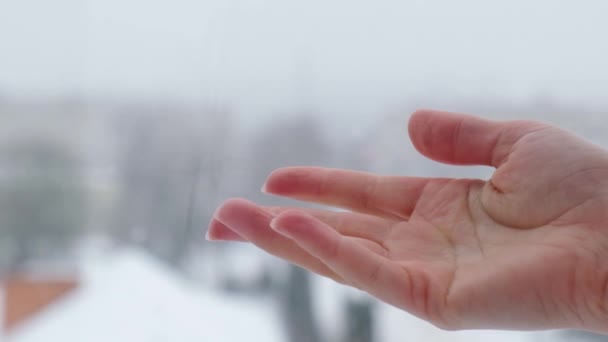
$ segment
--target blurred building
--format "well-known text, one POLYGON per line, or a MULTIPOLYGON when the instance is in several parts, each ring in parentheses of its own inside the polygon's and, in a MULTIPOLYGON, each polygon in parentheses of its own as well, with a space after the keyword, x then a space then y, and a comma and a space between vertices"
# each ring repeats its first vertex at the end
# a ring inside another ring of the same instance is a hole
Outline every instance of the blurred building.
POLYGON ((53 276, 30 273, 30 274, 23 273, 18 275, 11 275, 5 278, 0 286, 1 297, 0 306, 2 322, 0 334, 4 335, 8 335, 21 324, 27 321, 43 311, 75 290, 78 286, 78 281, 76 277, 72 276, 53 276))
POLYGON ((72 281, 36 282, 19 280, 9 281, 5 286, 5 323, 9 329, 5 339, 10 342, 93 341, 219 341, 224 342, 249 340, 254 335, 256 340, 271 342, 281 341, 281 332, 272 308, 265 303, 251 299, 241 299, 211 294, 192 286, 166 266, 144 252, 137 250, 120 250, 110 254, 102 253, 83 258, 81 280, 78 285, 72 281))

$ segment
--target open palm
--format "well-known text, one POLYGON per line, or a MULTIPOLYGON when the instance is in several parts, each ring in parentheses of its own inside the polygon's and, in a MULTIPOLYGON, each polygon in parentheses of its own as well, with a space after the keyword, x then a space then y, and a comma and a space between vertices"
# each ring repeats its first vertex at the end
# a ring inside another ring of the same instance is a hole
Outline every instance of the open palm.
POLYGON ((494 122, 464 115, 420 110, 411 116, 409 128, 410 136, 416 148, 427 157, 441 162, 462 165, 487 165, 497 168, 490 180, 421 178, 375 175, 353 171, 306 167, 279 169, 271 174, 264 188, 269 193, 344 208, 347 212, 260 206, 242 199, 230 199, 218 211, 207 233, 211 240, 246 240, 273 254, 342 283, 356 287, 446 329, 485 328, 524 329, 577 328, 608 332, 608 208, 608 152, 555 127, 531 121, 494 122))

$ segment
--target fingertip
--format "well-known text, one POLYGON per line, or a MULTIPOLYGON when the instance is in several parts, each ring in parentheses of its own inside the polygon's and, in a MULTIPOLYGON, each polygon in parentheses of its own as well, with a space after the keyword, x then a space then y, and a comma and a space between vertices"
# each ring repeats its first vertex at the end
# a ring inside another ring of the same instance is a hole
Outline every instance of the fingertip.
POLYGON ((278 214, 275 219, 280 220, 290 220, 296 218, 303 218, 301 217, 309 218, 313 218, 313 217, 304 211, 296 208, 292 208, 294 209, 287 209, 278 214))
POLYGON ((411 114, 408 124, 408 132, 410 139, 417 151, 424 155, 426 150, 425 146, 429 145, 428 144, 428 140, 426 143, 424 138, 430 136, 427 133, 429 126, 428 122, 431 116, 436 112, 431 110, 425 109, 419 109, 411 114))
POLYGON ((262 193, 267 194, 273 194, 277 192, 277 180, 280 180, 281 176, 282 171, 283 173, 283 168, 279 168, 281 169, 276 169, 271 172, 267 177, 262 186, 261 191, 262 193))
POLYGON ((269 174, 262 188, 263 193, 279 195, 289 195, 297 192, 306 187, 310 186, 312 171, 312 167, 284 167, 276 169, 269 174))
POLYGON ((247 240, 216 219, 213 219, 210 223, 206 233, 205 237, 207 241, 226 241, 243 242, 247 241, 247 240))
POLYGON ((239 198, 231 198, 222 203, 218 208, 213 215, 213 218, 221 222, 225 222, 229 218, 235 214, 255 204, 245 199, 239 198))
POLYGON ((288 237, 292 237, 294 230, 300 230, 303 228, 309 227, 314 221, 315 219, 311 216, 301 211, 293 209, 294 210, 288 210, 278 215, 270 221, 270 227, 277 232, 283 235, 287 235, 288 237))
POLYGON ((214 214, 207 233, 207 238, 211 241, 221 240, 222 241, 249 241, 249 237, 243 233, 244 225, 242 223, 252 219, 252 213, 259 212, 259 207, 254 203, 245 199, 239 198, 232 198, 227 200, 218 208, 214 214))
POLYGON ((436 112, 436 111, 429 109, 423 108, 422 108, 415 110, 410 116, 410 121, 409 119, 410 124, 415 124, 417 121, 422 120, 429 115, 430 115, 436 112))
POLYGON ((325 235, 328 230, 333 230, 323 222, 305 212, 294 209, 292 210, 288 210, 276 216, 270 223, 271 228, 282 235, 295 240, 300 239, 310 240, 311 239, 319 241, 321 235, 325 235))
POLYGON ((212 220, 209 225, 206 231, 205 236, 205 240, 210 241, 216 241, 215 236, 214 220, 212 220))
POLYGON ((422 108, 416 110, 410 115, 409 124, 411 126, 415 126, 427 120, 433 116, 437 114, 446 113, 435 110, 423 108, 422 108))
POLYGON ((333 258, 339 243, 340 234, 326 224, 312 216, 304 212, 297 210, 289 210, 277 216, 271 223, 272 229, 278 233, 290 239, 314 256, 321 259, 328 258, 333 258))
POLYGON ((212 219, 208 226, 205 236, 206 241, 217 241, 219 240, 218 235, 218 231, 222 228, 217 226, 224 226, 220 222, 214 219, 212 219))

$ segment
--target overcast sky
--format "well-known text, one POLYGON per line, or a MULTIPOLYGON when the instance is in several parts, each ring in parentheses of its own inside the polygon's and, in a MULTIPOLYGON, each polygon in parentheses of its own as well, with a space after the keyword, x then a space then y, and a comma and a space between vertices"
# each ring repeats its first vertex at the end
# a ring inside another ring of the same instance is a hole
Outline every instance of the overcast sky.
POLYGON ((301 104, 310 105, 322 111, 335 113, 337 118, 362 117, 409 98, 423 96, 514 99, 521 100, 539 95, 560 97, 567 101, 602 102, 608 88, 607 1, 514 0, 498 2, 481 0, 447 1, 378 0, 374 1, 316 0, 300 1, 260 0, 5 0, 0 2, 0 93, 23 95, 75 95, 175 99, 198 102, 221 101, 252 117, 261 113, 274 114, 301 104))

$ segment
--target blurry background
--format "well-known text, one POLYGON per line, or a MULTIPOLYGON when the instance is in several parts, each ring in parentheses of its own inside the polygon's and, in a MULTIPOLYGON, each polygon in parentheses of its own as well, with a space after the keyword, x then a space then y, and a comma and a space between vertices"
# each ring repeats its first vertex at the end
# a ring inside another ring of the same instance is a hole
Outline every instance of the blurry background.
POLYGON ((248 340, 298 342, 352 341, 359 342, 435 341, 602 341, 608 338, 575 332, 528 333, 483 331, 445 332, 395 309, 279 261, 244 244, 205 243, 204 232, 214 209, 227 197, 242 196, 273 205, 286 202, 258 194, 267 173, 277 166, 310 164, 406 175, 487 177, 491 169, 447 167, 422 159, 407 140, 406 125, 409 114, 418 107, 463 111, 495 119, 528 118, 550 121, 608 147, 607 123, 608 49, 608 2, 590 1, 401 1, 157 0, 7 0, 0 2, 0 304, 0 341, 239 341, 248 340))

